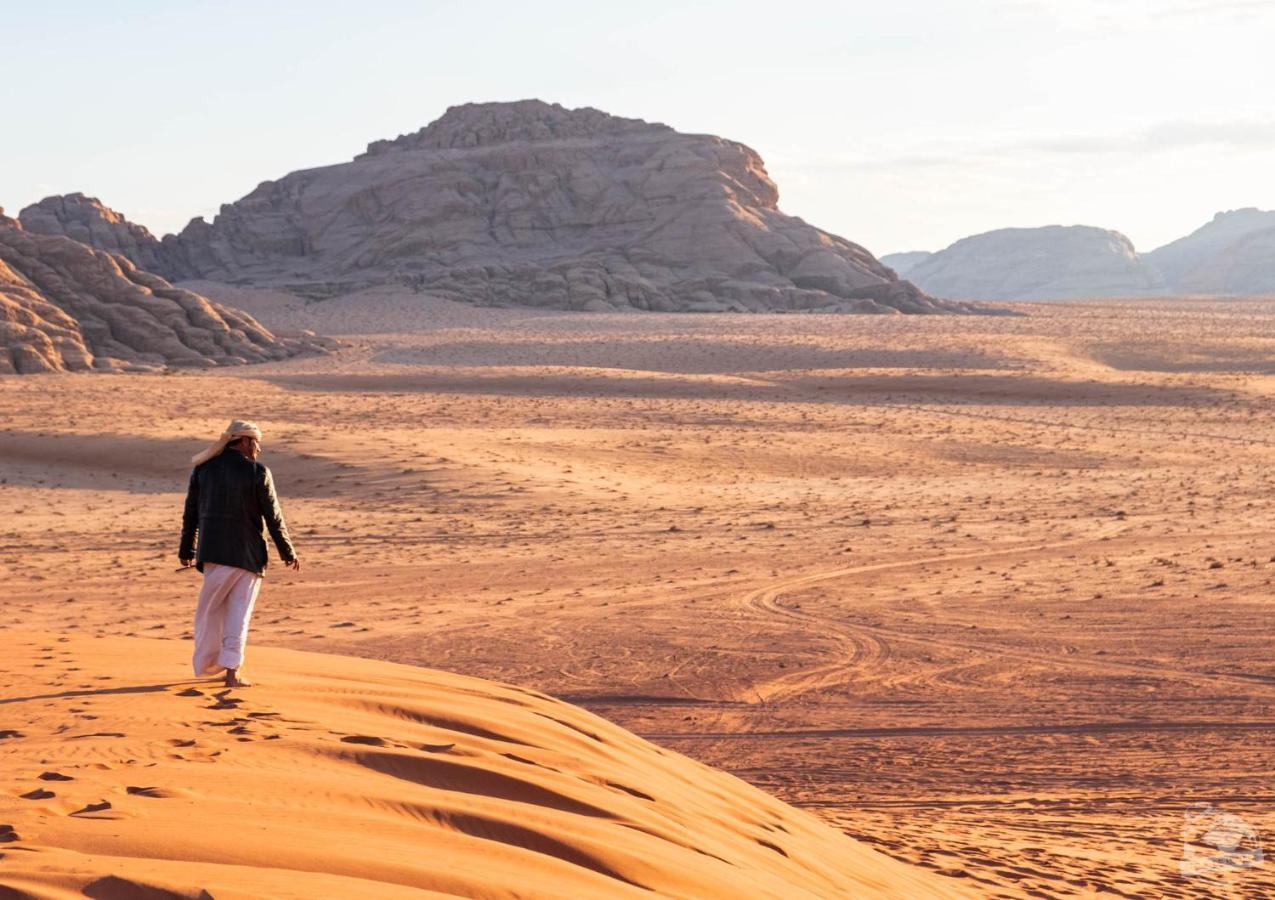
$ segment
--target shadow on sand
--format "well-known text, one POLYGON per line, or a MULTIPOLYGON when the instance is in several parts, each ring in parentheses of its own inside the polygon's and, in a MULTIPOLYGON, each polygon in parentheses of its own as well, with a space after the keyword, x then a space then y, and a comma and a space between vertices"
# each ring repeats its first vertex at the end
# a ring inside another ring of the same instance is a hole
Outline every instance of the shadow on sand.
POLYGON ((167 683, 110 688, 71 690, 62 692, 20 697, 0 698, 0 705, 34 701, 63 699, 81 697, 132 694, 154 693, 185 686, 191 686, 209 683, 209 679, 197 679, 167 683))

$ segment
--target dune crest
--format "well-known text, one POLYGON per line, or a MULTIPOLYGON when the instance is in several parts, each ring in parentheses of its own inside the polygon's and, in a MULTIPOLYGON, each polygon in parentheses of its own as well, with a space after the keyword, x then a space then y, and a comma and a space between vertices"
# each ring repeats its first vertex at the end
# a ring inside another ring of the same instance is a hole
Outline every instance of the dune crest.
POLYGON ((0 692, 0 885, 45 896, 77 890, 99 897, 158 890, 155 896, 217 896, 243 891, 274 896, 451 896, 590 897, 642 895, 784 897, 960 895, 959 883, 896 862, 733 777, 656 746, 592 714, 533 691, 427 669, 286 650, 254 649, 252 664, 262 683, 250 691, 226 692, 214 683, 183 679, 188 643, 6 631, 0 637, 5 676, 0 692))

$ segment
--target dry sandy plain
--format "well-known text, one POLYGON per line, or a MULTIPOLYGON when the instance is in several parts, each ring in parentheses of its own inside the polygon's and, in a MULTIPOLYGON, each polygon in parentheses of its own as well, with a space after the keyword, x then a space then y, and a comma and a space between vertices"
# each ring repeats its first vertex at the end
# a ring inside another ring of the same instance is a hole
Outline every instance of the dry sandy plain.
MULTIPOLYGON (((35 377, 0 379, 0 638, 8 633, 7 704, 20 694, 17 678, 44 679, 29 653, 93 637, 188 637, 197 577, 173 572, 187 460, 235 415, 257 419, 303 562, 301 574, 270 571, 256 615, 252 648, 291 648, 417 665, 507 682, 564 699, 666 747, 732 773, 944 884, 985 896, 1275 896, 1275 863, 1209 877, 1180 875, 1186 814, 1203 801, 1275 836, 1272 581, 1275 576, 1275 301, 1108 301, 1026 306, 1024 318, 577 315, 481 310, 383 293, 318 303, 199 285, 275 324, 284 320, 347 337, 338 355, 205 374, 35 377), (428 316, 428 330, 366 333, 369 309, 380 324, 428 316)), ((249 656, 253 703, 303 683, 289 657, 249 656)), ((22 729, 27 706, 0 705, 0 728, 22 729)), ((18 784, 1 773, 0 808, 19 809, 18 784)), ((178 681, 186 675, 171 644, 153 644, 178 681)), ((105 656, 85 645, 76 677, 85 677, 105 656)))

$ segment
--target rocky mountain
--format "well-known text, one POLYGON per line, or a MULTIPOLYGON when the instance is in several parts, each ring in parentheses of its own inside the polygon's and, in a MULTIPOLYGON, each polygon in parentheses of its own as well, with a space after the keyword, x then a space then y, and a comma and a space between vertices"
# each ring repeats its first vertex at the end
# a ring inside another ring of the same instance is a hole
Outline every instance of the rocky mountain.
POLYGON ((322 349, 330 344, 311 336, 280 339, 247 315, 171 285, 162 278, 136 268, 126 257, 95 249, 64 236, 33 233, 0 211, 0 374, 92 370, 155 370, 170 367, 197 368, 281 359, 304 351, 322 349))
POLYGON ((1188 294, 1221 295, 1275 293, 1275 212, 1247 208, 1217 213, 1212 221, 1186 236, 1145 254, 1138 254, 1129 240, 1117 232, 1084 226, 1004 229, 966 238, 937 253, 918 251, 883 255, 880 261, 928 292, 953 298, 993 300, 1188 294))
POLYGON ((926 291, 945 297, 985 300, 1030 300, 1133 295, 1162 291, 1165 283, 1157 271, 1137 254, 1128 238, 1117 232, 1086 226, 1049 226, 1037 228, 1008 228, 964 238, 908 268, 908 278, 926 291))
POLYGON ((24 229, 33 234, 62 235, 94 248, 124 255, 137 267, 154 273, 162 267, 159 258, 159 241, 143 226, 130 222, 121 214, 107 207, 96 198, 87 197, 80 192, 65 195, 48 197, 22 210, 18 217, 24 229))
POLYGON ((1192 294, 1275 294, 1275 226, 1246 234, 1235 241, 1201 260, 1181 275, 1176 284, 1178 292, 1192 294))
POLYGON ((880 262, 894 270, 901 277, 906 276, 909 271, 917 265, 933 255, 931 251, 906 251, 891 254, 887 254, 880 257, 880 262))
MULTIPOLYGON (((140 240, 136 254, 171 279, 199 278, 281 288, 320 298, 388 282, 468 303, 592 310, 736 311, 815 310, 891 313, 974 312, 978 308, 933 299, 897 276, 861 247, 778 211, 778 191, 753 149, 719 137, 679 133, 667 126, 533 101, 458 105, 420 131, 372 144, 351 162, 300 171, 266 182, 207 222, 199 218, 161 242, 140 240)), ((86 206, 54 200, 39 203, 41 228, 56 219, 65 234, 86 206)), ((84 227, 121 248, 127 237, 112 226, 84 227)))
POLYGON ((1217 213, 1211 221, 1190 234, 1148 253, 1145 257, 1162 272, 1167 282, 1177 291, 1195 293, 1258 293, 1275 290, 1275 255, 1269 251, 1275 240, 1275 212, 1246 208, 1217 213))

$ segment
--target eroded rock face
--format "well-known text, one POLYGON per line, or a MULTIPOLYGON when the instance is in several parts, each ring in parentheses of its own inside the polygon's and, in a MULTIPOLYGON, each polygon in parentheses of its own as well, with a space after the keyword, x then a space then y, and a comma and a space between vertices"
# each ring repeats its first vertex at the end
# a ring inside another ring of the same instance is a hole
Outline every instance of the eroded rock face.
POLYGON ((107 207, 98 199, 78 193, 49 197, 23 209, 17 217, 25 230, 35 234, 62 235, 94 248, 124 255, 137 267, 146 271, 158 271, 161 266, 158 253, 160 242, 143 226, 130 222, 121 214, 107 207))
POLYGON ((616 138, 637 135, 676 134, 666 125, 612 115, 590 107, 568 110, 560 105, 531 100, 519 102, 467 104, 450 108, 444 116, 419 131, 390 140, 373 141, 358 159, 404 149, 415 150, 463 149, 515 142, 542 142, 572 139, 616 138))
POLYGON ((312 337, 279 339, 246 314, 212 302, 195 293, 175 288, 161 277, 139 270, 125 257, 94 249, 62 235, 33 234, 0 212, 0 374, 92 370, 154 370, 169 367, 198 368, 282 359, 303 351, 324 349, 331 343, 312 337))
POLYGON ((1181 293, 1222 295, 1229 294, 1275 294, 1275 227, 1248 233, 1198 262, 1178 279, 1177 288, 1181 293))
POLYGON ((534 101, 459 105, 419 132, 371 144, 366 153, 348 163, 294 172, 223 208, 211 224, 197 218, 178 235, 165 237, 157 251, 157 269, 173 279, 199 278, 282 287, 315 296, 334 295, 374 284, 400 283, 452 299, 486 305, 520 305, 589 310, 639 309, 672 311, 829 310, 868 312, 969 312, 969 306, 933 300, 883 266, 861 247, 778 211, 778 193, 756 152, 741 144, 713 136, 682 134, 662 125, 534 101))
POLYGON ((908 277, 922 289, 940 296, 982 300, 1030 300, 1139 295, 1163 291, 1164 283, 1157 270, 1138 255, 1129 239, 1121 233, 1087 226, 1050 226, 1002 229, 965 238, 917 263, 908 270, 908 277))
POLYGON ((1275 211, 1247 208, 1217 213, 1211 221, 1190 234, 1148 253, 1146 258, 1160 269, 1172 289, 1186 293, 1262 293, 1275 290, 1275 254, 1270 253, 1275 241, 1275 211))

